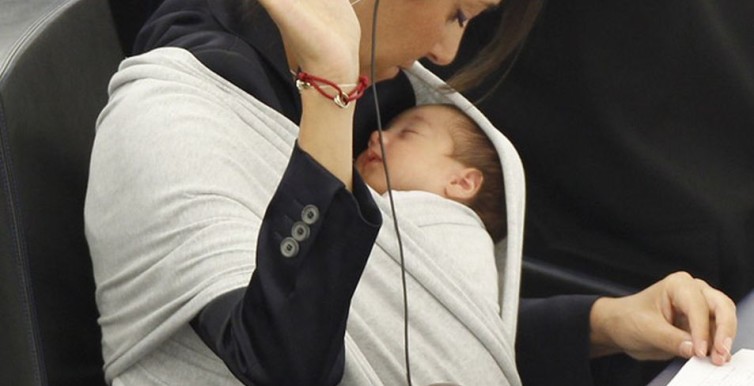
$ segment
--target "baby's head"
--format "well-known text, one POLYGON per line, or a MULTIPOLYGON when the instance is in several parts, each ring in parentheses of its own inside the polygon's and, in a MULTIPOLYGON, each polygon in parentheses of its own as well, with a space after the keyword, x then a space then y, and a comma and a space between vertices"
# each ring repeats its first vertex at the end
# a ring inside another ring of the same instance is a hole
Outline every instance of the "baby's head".
MULTIPOLYGON (((417 190, 430 192, 467 205, 479 215, 494 241, 502 239, 506 233, 506 218, 503 181, 500 159, 496 150, 485 133, 464 113, 453 105, 424 105, 407 110, 394 119, 384 131, 383 136, 393 190, 417 190)), ((367 184, 380 193, 386 192, 387 188, 377 132, 371 134, 367 149, 356 158, 356 167, 367 184)))

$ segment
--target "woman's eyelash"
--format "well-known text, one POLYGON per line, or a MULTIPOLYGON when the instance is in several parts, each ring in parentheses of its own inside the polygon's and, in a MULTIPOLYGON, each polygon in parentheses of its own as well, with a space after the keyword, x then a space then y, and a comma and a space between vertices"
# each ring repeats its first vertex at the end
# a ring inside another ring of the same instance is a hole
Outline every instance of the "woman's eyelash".
POLYGON ((468 20, 468 18, 463 11, 459 9, 456 13, 455 18, 458 22, 459 26, 463 28, 468 20))

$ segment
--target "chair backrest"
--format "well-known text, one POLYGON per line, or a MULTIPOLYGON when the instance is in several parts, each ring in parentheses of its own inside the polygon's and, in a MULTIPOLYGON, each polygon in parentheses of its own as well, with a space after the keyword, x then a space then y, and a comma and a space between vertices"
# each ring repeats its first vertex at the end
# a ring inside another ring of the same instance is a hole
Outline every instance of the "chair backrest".
POLYGON ((0 5, 0 327, 0 385, 103 385, 101 350, 91 264, 83 230, 83 206, 96 118, 107 99, 106 87, 122 56, 107 1, 99 0, 1 0, 0 5))

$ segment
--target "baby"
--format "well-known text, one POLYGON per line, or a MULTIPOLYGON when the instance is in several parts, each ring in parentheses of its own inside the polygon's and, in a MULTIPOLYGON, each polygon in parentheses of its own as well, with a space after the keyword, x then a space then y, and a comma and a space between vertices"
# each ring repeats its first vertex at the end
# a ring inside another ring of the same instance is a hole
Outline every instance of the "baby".
MULTIPOLYGON (((500 160, 497 151, 487 136, 475 122, 453 105, 434 104, 420 106, 407 110, 394 119, 383 133, 387 163, 393 191, 408 191, 415 190, 433 193, 468 206, 480 217, 487 231, 496 243, 506 236, 506 216, 503 179, 500 160)), ((376 130, 371 134, 368 146, 356 159, 356 167, 366 183, 381 195, 388 191, 379 143, 379 134, 376 130)))
MULTIPOLYGON (((454 105, 424 105, 407 110, 394 119, 383 132, 387 163, 399 220, 399 225, 418 224, 423 235, 435 248, 434 262, 470 289, 470 295, 497 308, 499 296, 497 271, 494 254, 494 244, 506 236, 506 211, 501 161, 497 151, 487 136, 475 122, 454 105)), ((358 155, 355 165, 366 184, 382 196, 388 190, 379 141, 379 132, 371 133, 367 149, 358 155)))

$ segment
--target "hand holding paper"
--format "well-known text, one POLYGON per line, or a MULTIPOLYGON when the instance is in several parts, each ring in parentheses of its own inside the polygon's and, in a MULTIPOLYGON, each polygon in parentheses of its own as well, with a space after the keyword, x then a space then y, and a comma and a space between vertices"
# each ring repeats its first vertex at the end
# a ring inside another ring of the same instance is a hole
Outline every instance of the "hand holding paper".
POLYGON ((618 298, 600 298, 594 303, 590 316, 592 355, 596 357, 622 352, 641 360, 669 359, 674 356, 688 358, 692 356, 703 357, 708 356, 717 366, 726 363, 730 357, 730 352, 737 328, 736 306, 727 295, 685 272, 676 272, 635 295, 618 298))

